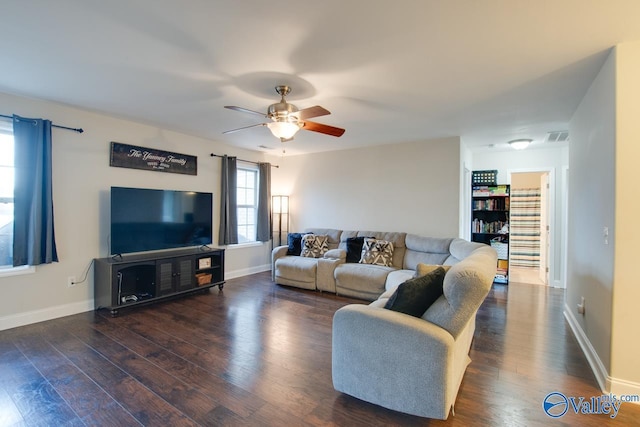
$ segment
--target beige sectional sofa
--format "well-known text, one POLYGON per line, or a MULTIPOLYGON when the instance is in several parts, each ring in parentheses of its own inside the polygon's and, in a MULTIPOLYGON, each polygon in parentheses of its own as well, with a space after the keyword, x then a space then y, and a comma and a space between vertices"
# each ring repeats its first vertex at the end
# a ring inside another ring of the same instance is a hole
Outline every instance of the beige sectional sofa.
POLYGON ((358 231, 348 231, 320 228, 307 228, 305 232, 328 236, 328 252, 321 258, 308 258, 287 254, 287 246, 275 247, 272 252, 272 280, 279 284, 314 290, 318 290, 372 301, 378 298, 385 291, 396 287, 401 283, 415 275, 417 263, 448 265, 452 265, 464 258, 473 250, 487 245, 468 242, 462 239, 426 237, 400 232, 358 231), (392 242, 394 248, 391 267, 384 266, 346 262, 347 239, 360 236, 369 237, 392 242))
POLYGON ((447 419, 452 409, 467 366, 470 362, 469 353, 475 329, 476 313, 491 288, 496 271, 497 254, 490 246, 455 238, 449 239, 423 237, 412 234, 318 229, 309 229, 312 233, 330 235, 329 250, 322 258, 312 259, 286 255, 286 247, 275 248, 272 254, 273 280, 277 283, 336 293, 375 301, 369 304, 349 304, 338 310, 333 319, 332 354, 332 379, 335 390, 396 411, 429 418, 447 419), (444 276, 441 295, 419 318, 384 307, 400 284, 413 277, 418 263, 452 266, 444 276), (369 236, 394 242, 393 262, 391 267, 345 262, 346 239, 355 236, 369 236))

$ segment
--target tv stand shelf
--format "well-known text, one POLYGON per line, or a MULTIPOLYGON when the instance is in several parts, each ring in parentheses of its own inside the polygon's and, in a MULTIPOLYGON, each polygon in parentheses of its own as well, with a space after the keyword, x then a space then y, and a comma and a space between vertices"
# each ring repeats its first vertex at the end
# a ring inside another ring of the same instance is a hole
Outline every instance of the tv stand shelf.
POLYGON ((119 309, 137 306, 180 295, 206 290, 217 285, 221 291, 224 286, 224 249, 202 247, 161 252, 138 254, 95 259, 94 282, 94 298, 96 310, 103 308, 109 309, 113 317, 117 315, 119 309))

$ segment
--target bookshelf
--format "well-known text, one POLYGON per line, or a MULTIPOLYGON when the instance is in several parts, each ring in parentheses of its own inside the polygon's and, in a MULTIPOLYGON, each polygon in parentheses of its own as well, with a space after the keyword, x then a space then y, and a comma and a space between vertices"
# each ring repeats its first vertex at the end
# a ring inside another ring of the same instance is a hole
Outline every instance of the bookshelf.
POLYGON ((509 267, 509 223, 510 201, 510 185, 473 185, 472 189, 471 241, 478 242, 490 245, 498 252, 498 270, 494 282, 499 283, 508 283, 509 267))

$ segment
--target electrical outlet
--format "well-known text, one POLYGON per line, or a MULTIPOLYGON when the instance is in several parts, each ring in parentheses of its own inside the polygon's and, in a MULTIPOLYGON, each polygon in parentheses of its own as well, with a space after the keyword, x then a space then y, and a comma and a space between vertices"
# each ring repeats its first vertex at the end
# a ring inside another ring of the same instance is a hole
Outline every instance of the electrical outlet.
POLYGON ((581 296, 581 300, 580 304, 577 305, 577 309, 578 313, 584 315, 585 313, 585 298, 581 296))
POLYGON ((69 276, 67 280, 67 286, 69 287, 73 287, 77 284, 75 276, 69 276))

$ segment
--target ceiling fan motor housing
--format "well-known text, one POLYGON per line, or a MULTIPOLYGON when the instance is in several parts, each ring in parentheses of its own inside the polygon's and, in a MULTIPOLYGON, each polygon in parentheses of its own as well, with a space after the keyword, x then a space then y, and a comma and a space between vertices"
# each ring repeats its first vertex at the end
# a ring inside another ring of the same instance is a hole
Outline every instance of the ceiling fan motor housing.
POLYGON ((283 121, 296 122, 299 120, 294 116, 290 115, 299 111, 295 105, 285 102, 281 102, 270 105, 268 109, 268 117, 275 121, 283 121))

